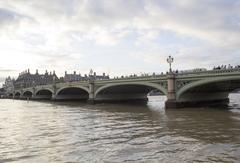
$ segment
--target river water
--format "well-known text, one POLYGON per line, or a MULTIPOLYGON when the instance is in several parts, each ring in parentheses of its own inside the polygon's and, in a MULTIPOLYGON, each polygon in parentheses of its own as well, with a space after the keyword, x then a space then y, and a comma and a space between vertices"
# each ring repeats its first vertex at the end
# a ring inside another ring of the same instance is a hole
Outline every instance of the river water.
POLYGON ((0 100, 0 162, 42 163, 53 162, 165 162, 169 163, 184 162, 240 162, 240 94, 230 94, 231 101, 228 108, 218 107, 206 107, 164 110, 164 97, 151 97, 147 105, 141 104, 102 104, 90 105, 82 103, 64 102, 45 102, 13 100, 4 99, 0 100))

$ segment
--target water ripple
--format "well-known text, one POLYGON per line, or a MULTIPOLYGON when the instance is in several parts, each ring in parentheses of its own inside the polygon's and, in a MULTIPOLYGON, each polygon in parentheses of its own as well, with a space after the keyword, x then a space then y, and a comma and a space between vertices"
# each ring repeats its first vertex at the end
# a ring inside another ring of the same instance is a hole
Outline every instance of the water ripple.
POLYGON ((62 103, 46 102, 29 102, 18 100, 1 100, 0 107, 0 162, 108 162, 214 162, 235 162, 240 161, 240 132, 239 95, 231 95, 231 102, 228 109, 208 108, 198 108, 175 110, 164 110, 164 98, 153 97, 147 105, 113 104, 105 104, 89 105, 78 103, 60 102, 62 103))

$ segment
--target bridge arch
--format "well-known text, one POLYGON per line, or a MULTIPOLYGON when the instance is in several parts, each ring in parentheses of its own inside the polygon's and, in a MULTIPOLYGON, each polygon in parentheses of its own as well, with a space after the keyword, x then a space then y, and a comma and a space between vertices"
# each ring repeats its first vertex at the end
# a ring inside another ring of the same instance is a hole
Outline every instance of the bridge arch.
POLYGON ((63 87, 57 90, 55 95, 55 99, 58 100, 58 99, 65 100, 87 100, 89 97, 89 92, 88 88, 81 86, 65 86, 67 87, 63 87))
POLYGON ((53 91, 53 90, 46 88, 42 88, 44 89, 40 89, 36 91, 35 95, 35 99, 51 99, 54 92, 53 91))
POLYGON ((156 89, 163 93, 165 95, 167 94, 167 90, 165 88, 158 84, 153 83, 135 82, 130 82, 126 83, 117 83, 109 84, 102 86, 95 91, 94 96, 96 100, 135 100, 147 99, 147 94, 152 90, 156 89))
POLYGON ((33 92, 28 90, 24 92, 23 93, 23 97, 26 98, 32 98, 33 94, 33 92))
POLYGON ((44 91, 45 92, 51 92, 53 95, 54 91, 52 89, 48 88, 43 88, 36 90, 36 96, 38 94, 42 94, 40 93, 44 91))
POLYGON ((180 89, 177 91, 176 96, 177 100, 181 100, 182 96, 183 96, 187 93, 194 90, 195 89, 197 89, 201 91, 205 91, 203 90, 208 88, 213 89, 215 88, 215 91, 220 95, 221 91, 223 96, 228 97, 228 94, 236 89, 240 88, 240 76, 235 76, 233 77, 215 77, 208 79, 204 79, 192 82, 184 86, 180 89), (226 85, 229 87, 224 88, 224 85, 226 85))
POLYGON ((9 98, 13 98, 13 93, 10 93, 8 96, 9 98))
POLYGON ((14 94, 14 98, 20 98, 21 94, 20 92, 15 92, 14 94))
POLYGON ((66 89, 71 89, 71 88, 84 90, 85 91, 88 93, 89 93, 89 89, 83 86, 64 86, 66 87, 62 87, 56 91, 56 94, 60 94, 58 93, 66 89))

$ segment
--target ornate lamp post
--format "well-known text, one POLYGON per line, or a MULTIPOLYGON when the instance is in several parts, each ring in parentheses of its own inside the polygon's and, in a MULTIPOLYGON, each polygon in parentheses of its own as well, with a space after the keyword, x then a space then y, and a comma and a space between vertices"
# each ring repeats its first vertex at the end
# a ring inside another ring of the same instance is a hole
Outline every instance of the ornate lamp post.
POLYGON ((89 76, 92 76, 93 74, 93 70, 91 69, 90 68, 89 76))
POLYGON ((94 79, 93 74, 93 70, 91 68, 89 74, 89 79, 88 79, 91 83, 94 79))
POLYGON ((167 61, 169 64, 170 69, 169 70, 170 74, 172 71, 172 67, 171 66, 174 60, 174 58, 170 55, 167 59, 167 61))

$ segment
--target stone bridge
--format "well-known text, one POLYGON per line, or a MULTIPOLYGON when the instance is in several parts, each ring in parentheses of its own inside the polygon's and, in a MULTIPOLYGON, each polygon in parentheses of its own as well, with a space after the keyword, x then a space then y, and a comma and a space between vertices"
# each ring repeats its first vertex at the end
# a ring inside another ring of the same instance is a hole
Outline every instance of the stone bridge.
POLYGON ((183 107, 205 103, 217 103, 228 102, 228 95, 235 90, 240 88, 240 69, 229 69, 225 70, 219 70, 203 71, 191 73, 172 73, 168 74, 139 77, 124 78, 104 80, 95 80, 59 83, 55 83, 48 85, 43 85, 19 89, 14 90, 9 96, 18 99, 34 99, 65 100, 84 100, 91 103, 100 102, 112 101, 147 100, 147 94, 152 90, 158 89, 162 94, 167 96, 166 107, 169 108, 183 107))

